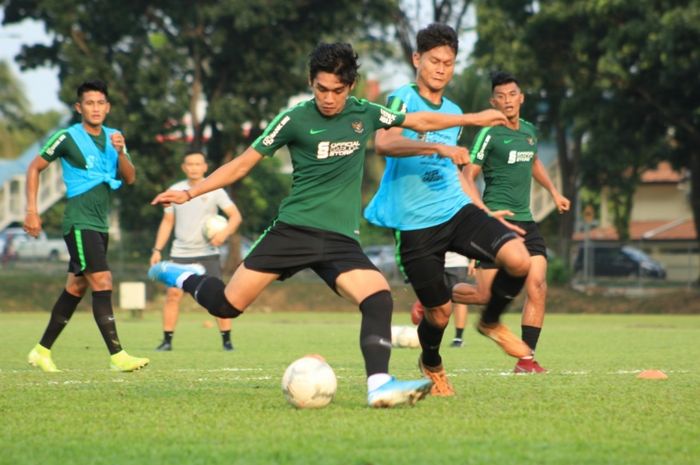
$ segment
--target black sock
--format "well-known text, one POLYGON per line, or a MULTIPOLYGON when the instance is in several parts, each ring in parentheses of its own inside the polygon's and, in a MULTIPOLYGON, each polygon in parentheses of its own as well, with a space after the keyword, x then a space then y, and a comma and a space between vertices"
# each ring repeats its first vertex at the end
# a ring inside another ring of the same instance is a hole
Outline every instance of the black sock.
POLYGON ((522 325, 521 328, 522 339, 532 350, 534 353, 541 332, 541 328, 536 327, 532 326, 522 325))
POLYGON ((417 329, 422 351, 422 358, 423 364, 429 367, 436 367, 442 364, 442 360, 439 351, 441 342, 446 328, 439 328, 434 326, 424 317, 419 324, 417 329))
POLYGON ((39 343, 45 348, 50 349, 72 316, 77 306, 81 300, 83 296, 75 296, 69 293, 64 289, 62 293, 58 298, 53 307, 48 325, 39 343))
POLYGON ((455 339, 462 339, 464 328, 456 328, 455 331, 455 339))
POLYGON ((222 338, 222 342, 225 343, 230 342, 231 338, 231 331, 229 330, 225 330, 227 331, 220 331, 221 336, 222 338))
POLYGON ((192 275, 183 282, 183 290, 191 294, 200 305, 207 309, 210 314, 222 318, 236 318, 243 313, 231 305, 226 298, 224 293, 225 285, 223 281, 217 278, 205 275, 192 275))
POLYGON ((99 329, 110 354, 113 355, 121 351, 122 349, 117 333, 115 320, 111 301, 112 293, 111 289, 102 291, 94 291, 92 294, 92 301, 93 315, 99 329))
POLYGON ((504 269, 499 269, 494 278, 491 288, 491 297, 484 310, 481 317, 482 322, 486 324, 491 324, 498 323, 502 314, 506 311, 507 307, 519 293, 524 285, 526 277, 516 277, 509 275, 504 269))
POLYGON ((360 347, 364 358, 367 377, 379 373, 388 373, 391 350, 391 319, 393 307, 393 301, 390 292, 385 290, 377 292, 363 300, 359 306, 362 316, 360 335, 360 347))
POLYGON ((163 341, 167 343, 171 343, 174 333, 174 331, 164 331, 163 334, 164 336, 163 341))

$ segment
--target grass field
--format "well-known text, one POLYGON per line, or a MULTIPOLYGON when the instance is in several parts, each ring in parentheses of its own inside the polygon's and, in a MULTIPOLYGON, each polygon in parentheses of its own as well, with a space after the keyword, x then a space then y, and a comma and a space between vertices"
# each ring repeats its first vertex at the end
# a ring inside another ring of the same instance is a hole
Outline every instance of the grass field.
MULTIPOLYGON (((513 362, 492 343, 469 329, 464 349, 444 348, 444 361, 458 394, 453 398, 428 398, 412 408, 373 410, 367 407, 362 361, 357 344, 359 316, 351 313, 252 313, 234 321, 234 353, 222 353, 217 330, 204 327, 204 313, 184 313, 170 354, 153 352, 160 336, 159 314, 148 311, 141 321, 119 314, 119 329, 123 344, 132 354, 151 357, 151 365, 141 372, 122 374, 109 372, 107 355, 90 313, 78 312, 54 348, 54 358, 62 373, 48 375, 26 365, 26 355, 45 326, 48 313, 0 313, 0 464, 45 464, 443 464, 698 464, 700 455, 700 316, 550 315, 538 349, 538 358, 551 372, 544 376, 511 375, 513 362), (333 404, 321 410, 296 410, 285 403, 279 383, 287 363, 310 351, 323 354, 336 371, 340 384, 333 404), (635 379, 640 369, 663 369, 670 377, 663 382, 635 379)), ((392 356, 392 373, 402 378, 416 378, 418 350, 395 349, 392 356)), ((398 313, 393 324, 408 324, 408 314, 398 313)), ((508 324, 517 328, 517 315, 508 315, 508 324)))

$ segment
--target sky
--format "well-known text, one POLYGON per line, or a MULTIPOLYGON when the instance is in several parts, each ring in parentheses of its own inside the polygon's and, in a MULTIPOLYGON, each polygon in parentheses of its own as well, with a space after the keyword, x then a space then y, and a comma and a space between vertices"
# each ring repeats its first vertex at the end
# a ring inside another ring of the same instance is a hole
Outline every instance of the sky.
MULTIPOLYGON (((8 26, 0 25, 0 60, 9 62, 16 77, 18 77, 24 88, 25 93, 31 104, 33 112, 42 112, 50 110, 66 110, 65 106, 58 98, 59 85, 58 76, 58 69, 45 67, 34 70, 21 72, 14 59, 23 44, 49 43, 50 39, 42 24, 35 21, 26 20, 19 24, 8 26)), ((0 9, 0 20, 5 16, 0 9)))

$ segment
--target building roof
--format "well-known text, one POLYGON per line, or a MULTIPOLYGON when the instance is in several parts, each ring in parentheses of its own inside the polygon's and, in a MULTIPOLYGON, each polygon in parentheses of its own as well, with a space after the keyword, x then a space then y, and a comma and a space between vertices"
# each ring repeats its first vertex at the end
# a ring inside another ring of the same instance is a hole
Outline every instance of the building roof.
POLYGON ((658 164, 656 168, 647 170, 642 173, 641 178, 641 183, 678 183, 684 181, 686 178, 686 172, 674 170, 668 161, 663 161, 658 164))
MULTIPOLYGON (((683 240, 697 240, 697 234, 692 217, 671 221, 656 220, 642 221, 632 221, 630 224, 630 240, 666 241, 683 240)), ((614 241, 619 240, 619 236, 613 226, 593 228, 589 232, 589 239, 601 241, 614 241)), ((573 240, 578 241, 584 240, 584 232, 576 232, 573 237, 573 240)))

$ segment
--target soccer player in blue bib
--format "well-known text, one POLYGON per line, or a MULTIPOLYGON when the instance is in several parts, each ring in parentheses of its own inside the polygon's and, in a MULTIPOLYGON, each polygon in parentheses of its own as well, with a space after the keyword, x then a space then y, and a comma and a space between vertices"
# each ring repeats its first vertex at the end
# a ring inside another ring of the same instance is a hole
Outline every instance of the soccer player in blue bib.
POLYGON ((41 230, 41 220, 38 213, 37 198, 39 187, 39 174, 55 160, 61 160, 67 199, 63 222, 63 234, 70 256, 66 286, 53 307, 48 325, 39 342, 28 355, 28 362, 46 372, 59 371, 52 358, 51 349, 89 287, 92 291, 93 315, 110 354, 110 367, 117 371, 135 371, 147 365, 150 359, 132 356, 122 349, 117 333, 111 300, 112 296, 112 276, 107 260, 109 217, 112 190, 118 189, 123 183, 132 184, 137 174, 126 149, 124 136, 118 131, 103 125, 110 109, 107 85, 101 81, 86 81, 78 87, 75 109, 81 116, 81 122, 54 133, 27 169, 27 209, 23 228, 35 238, 41 230))
MULTIPOLYGON (((399 126, 424 131, 469 124, 505 124, 505 118, 499 111, 491 110, 471 115, 456 114, 444 115, 428 112, 405 114, 349 96, 357 78, 357 56, 349 44, 319 44, 310 55, 309 82, 315 97, 277 115, 253 144, 240 155, 214 172, 202 182, 185 191, 168 191, 157 196, 152 203, 183 203, 240 179, 265 157, 273 156, 278 149, 286 145, 289 149, 294 169, 291 193, 280 205, 278 217, 259 239, 227 284, 198 270, 167 262, 156 263, 149 271, 149 276, 188 292, 213 315, 225 318, 234 318, 240 315, 271 282, 288 278, 302 269, 311 268, 335 292, 358 305, 362 316, 360 331, 360 348, 364 357, 368 391, 368 404, 373 407, 390 407, 405 403, 411 404, 427 395, 432 383, 427 379, 399 381, 387 374, 391 347, 391 327, 392 299, 387 281, 363 252, 359 242, 359 223, 361 211, 361 184, 367 142, 377 129, 399 126)), ((445 151, 458 162, 468 162, 468 150, 458 147, 450 147, 445 151)))
MULTIPOLYGON (((500 268, 493 282, 490 299, 477 326, 478 331, 495 341, 511 356, 520 357, 530 354, 530 348, 500 322, 500 316, 522 288, 529 269, 529 256, 518 235, 519 229, 491 216, 480 201, 473 181, 462 176, 457 163, 445 156, 457 143, 460 133, 459 127, 433 131, 419 131, 403 128, 392 128, 378 132, 375 139, 377 152, 387 157, 386 168, 378 191, 365 210, 365 217, 374 224, 394 229, 400 264, 425 310, 418 332, 422 350, 418 365, 424 375, 433 381, 432 396, 454 396, 454 390, 447 377, 439 351, 444 332, 450 318, 452 292, 444 281, 444 258, 447 250, 473 258, 495 262, 500 268)), ((390 94, 387 107, 410 115, 414 112, 430 112, 449 115, 463 113, 458 106, 442 95, 453 75, 458 45, 457 35, 453 29, 443 24, 433 24, 417 33, 417 50, 412 59, 417 71, 416 82, 402 87, 390 94)))

